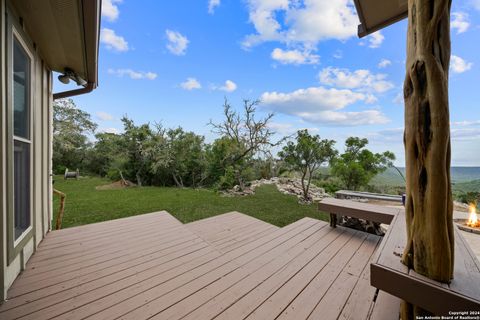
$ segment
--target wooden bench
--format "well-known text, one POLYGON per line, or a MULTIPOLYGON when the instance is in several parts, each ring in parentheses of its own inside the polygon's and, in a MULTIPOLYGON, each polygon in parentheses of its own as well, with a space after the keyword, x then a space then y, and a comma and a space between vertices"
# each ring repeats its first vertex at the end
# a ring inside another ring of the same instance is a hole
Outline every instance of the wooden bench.
POLYGON ((480 311, 480 264, 456 226, 455 229, 455 255, 454 278, 450 284, 437 282, 418 274, 400 262, 406 241, 406 227, 404 209, 399 214, 395 216, 386 234, 372 260, 371 267, 371 285, 392 295, 429 311, 438 316, 447 315, 451 311, 480 311))
POLYGON ((330 214, 330 226, 335 228, 338 220, 337 215, 357 218, 379 223, 390 224, 394 218, 403 208, 386 207, 382 206, 368 204, 346 200, 327 198, 319 202, 318 209, 330 214))
POLYGON ((375 200, 384 201, 395 202, 399 204, 402 204, 402 196, 385 194, 381 194, 365 192, 360 192, 345 190, 340 190, 336 192, 335 193, 335 198, 339 199, 343 199, 346 200, 358 198, 363 199, 375 200))

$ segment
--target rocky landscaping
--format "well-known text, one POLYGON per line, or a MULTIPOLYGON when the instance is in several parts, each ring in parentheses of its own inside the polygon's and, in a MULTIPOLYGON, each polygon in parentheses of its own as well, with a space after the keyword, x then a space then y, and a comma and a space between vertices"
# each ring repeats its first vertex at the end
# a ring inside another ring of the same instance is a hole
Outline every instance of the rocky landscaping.
MULTIPOLYGON (((311 200, 306 201, 303 196, 303 191, 301 181, 301 179, 295 178, 282 178, 274 177, 276 178, 256 180, 251 182, 248 187, 244 188, 243 190, 238 186, 226 191, 223 191, 223 195, 229 197, 254 195, 256 187, 267 185, 275 185, 280 192, 287 195, 292 195, 297 197, 300 204, 308 204, 320 202, 322 200, 327 197, 331 197, 333 196, 325 192, 325 190, 314 185, 311 185, 309 191, 309 196, 311 200)), ((384 235, 387 227, 377 223, 349 217, 340 217, 339 225, 358 230, 366 231, 367 232, 378 235, 384 235)), ((368 202, 368 199, 357 198, 359 199, 350 199, 351 201, 368 202)))
POLYGON ((245 196, 254 194, 257 187, 265 185, 276 185, 277 189, 282 193, 288 195, 292 195, 298 197, 299 203, 303 203, 307 204, 319 202, 326 197, 333 197, 325 192, 324 188, 319 188, 312 184, 310 185, 309 194, 308 192, 310 200, 306 201, 303 196, 303 191, 301 181, 301 179, 295 178, 280 178, 276 177, 269 179, 263 179, 252 181, 249 186, 248 186, 242 190, 239 186, 235 186, 235 187, 229 190, 223 192, 224 196, 245 196))

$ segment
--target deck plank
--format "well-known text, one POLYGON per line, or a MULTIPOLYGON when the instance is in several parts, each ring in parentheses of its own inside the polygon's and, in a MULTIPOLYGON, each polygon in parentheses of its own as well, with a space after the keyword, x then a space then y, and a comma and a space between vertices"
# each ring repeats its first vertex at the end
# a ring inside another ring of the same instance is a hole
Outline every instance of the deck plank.
POLYGON ((245 318, 270 319, 304 319, 311 318, 367 319, 374 306, 375 289, 369 285, 369 262, 380 241, 379 237, 341 227, 333 229, 325 222, 306 217, 282 229, 241 213, 232 212, 185 224, 164 211, 51 232, 44 240, 8 293, 9 300, 0 305, 1 320, 18 319, 103 319, 241 319, 245 318))
POLYGON ((380 291, 369 319, 374 320, 400 320, 400 303, 401 303, 400 299, 394 296, 382 291, 380 291))
MULTIPOLYGON (((122 302, 131 298, 136 298, 143 297, 143 293, 153 289, 162 290, 168 292, 176 288, 180 285, 194 280, 209 270, 222 267, 222 264, 229 263, 230 259, 227 257, 222 260, 218 260, 220 254, 216 253, 211 253, 207 256, 203 255, 187 263, 179 265, 175 268, 171 268, 166 271, 163 269, 152 269, 134 276, 119 280, 94 290, 89 291, 75 296, 56 305, 39 311, 25 318, 28 319, 47 319, 51 317, 58 316, 68 319, 82 318, 112 306, 118 307, 117 303, 122 303, 122 307, 127 305, 122 302)), ((312 224, 316 221, 307 220, 299 223, 299 225, 306 224, 312 224)), ((258 245, 254 244, 244 250, 247 252, 258 245)), ((290 231, 286 230, 284 232, 296 233, 293 225, 290 231)), ((278 240, 275 236, 269 240, 278 240)), ((241 250, 237 250, 239 255, 243 252, 241 250)), ((133 304, 133 308, 137 307, 133 304)))
MULTIPOLYGON (((65 257, 53 258, 38 262, 33 262, 27 265, 26 271, 35 270, 35 273, 26 274, 25 278, 31 278, 36 277, 43 273, 60 269, 65 270, 65 267, 72 265, 78 265, 78 262, 87 261, 91 264, 92 260, 99 258, 104 258, 100 260, 108 260, 131 254, 134 252, 138 252, 140 247, 144 250, 148 249, 151 245, 147 245, 147 241, 151 243, 152 246, 157 244, 159 242, 166 243, 187 236, 194 237, 194 235, 187 233, 182 229, 177 228, 173 228, 167 232, 153 235, 140 236, 132 240, 122 241, 120 239, 111 246, 105 245, 95 250, 94 249, 90 250, 86 249, 79 252, 74 252, 70 253, 65 257), (106 248, 111 249, 107 251, 106 248)), ((57 270, 56 272, 57 276, 59 273, 57 270)))
POLYGON ((224 215, 216 216, 186 224, 185 226, 222 252, 225 252, 240 245, 244 242, 248 242, 255 238, 259 238, 264 234, 278 229, 278 227, 272 225, 252 217, 241 214, 237 212, 232 212, 225 217, 224 215))
POLYGON ((123 319, 137 319, 140 317, 150 317, 162 311, 177 302, 218 280, 259 256, 272 252, 278 253, 284 246, 288 247, 289 243, 295 243, 299 240, 301 231, 307 230, 315 227, 318 222, 313 220, 300 221, 294 224, 287 230, 283 229, 279 229, 275 235, 271 235, 225 254, 219 258, 214 260, 211 265, 202 266, 196 274, 191 274, 187 275, 186 279, 175 279, 176 281, 166 288, 162 286, 156 286, 145 292, 142 296, 134 297, 123 303, 105 311, 105 314, 98 314, 92 319, 113 319, 119 315, 123 319))
POLYGON ((322 256, 313 261, 304 268, 287 282, 266 301, 251 314, 246 319, 261 319, 271 315, 279 315, 284 312, 286 318, 292 316, 296 318, 306 319, 315 307, 319 300, 325 293, 341 271, 343 266, 348 262, 360 247, 366 237, 367 234, 347 229, 342 237, 337 238, 337 249, 326 257, 322 256))
POLYGON ((222 306, 225 307, 237 299, 240 293, 246 293, 263 282, 271 276, 291 263, 303 253, 312 250, 308 250, 313 246, 315 248, 322 247, 321 243, 331 232, 326 223, 320 223, 314 228, 309 229, 307 233, 303 233, 297 243, 285 244, 263 255, 258 257, 215 283, 204 288, 197 294, 186 299, 165 311, 156 315, 157 319, 182 318, 188 314, 188 319, 209 319, 221 312, 222 306), (283 252, 280 256, 277 252, 283 252))
MULTIPOLYGON (((317 319, 321 317, 324 319, 337 319, 344 308, 351 295, 359 281, 362 273, 366 268, 374 251, 378 244, 379 238, 372 235, 369 235, 362 244, 357 251, 344 268, 309 316, 308 319, 317 319)), ((368 316, 368 308, 366 313, 364 308, 360 314, 360 310, 353 311, 358 318, 368 316)), ((354 305, 358 303, 358 299, 354 299, 354 305)))
MULTIPOLYGON (((271 291, 273 287, 277 287, 282 284, 309 261, 315 257, 333 242, 338 237, 340 233, 328 228, 326 222, 321 229, 313 234, 297 245, 286 251, 284 255, 278 257, 263 268, 257 272, 252 273, 214 297, 199 308, 190 313, 185 319, 209 319, 214 317, 223 318, 240 318, 249 314, 244 312, 242 313, 232 309, 228 310, 229 307, 235 307, 238 301, 260 287, 271 291), (227 310, 224 314, 219 314, 227 310)), ((258 297, 266 296, 265 291, 259 294, 253 295, 253 301, 258 301, 258 297)), ((249 300, 246 304, 253 307, 249 300)))
POLYGON ((139 258, 144 258, 146 254, 154 252, 160 248, 167 248, 173 245, 180 244, 185 240, 190 240, 195 239, 194 235, 182 233, 184 234, 178 234, 178 237, 165 238, 161 237, 158 238, 154 237, 148 238, 142 243, 136 243, 135 246, 129 248, 124 251, 120 250, 112 252, 106 248, 103 256, 99 256, 94 258, 88 255, 79 254, 76 258, 72 258, 73 262, 65 261, 65 265, 56 265, 52 266, 52 270, 48 270, 44 272, 44 268, 39 268, 38 272, 33 268, 35 274, 28 277, 19 277, 9 293, 9 298, 11 298, 46 287, 73 279, 77 278, 84 275, 139 258))
MULTIPOLYGON (((377 242, 374 248, 370 247, 365 251, 371 254, 367 264, 366 263, 358 281, 346 302, 338 318, 339 319, 367 319, 373 306, 373 302, 376 294, 376 289, 370 285, 370 263, 372 260, 373 254, 378 247, 378 245, 381 241, 380 237, 369 236, 366 242, 371 244, 377 242)), ((357 267, 351 261, 349 265, 357 267)), ((352 270, 347 268, 346 272, 351 272, 352 270)))

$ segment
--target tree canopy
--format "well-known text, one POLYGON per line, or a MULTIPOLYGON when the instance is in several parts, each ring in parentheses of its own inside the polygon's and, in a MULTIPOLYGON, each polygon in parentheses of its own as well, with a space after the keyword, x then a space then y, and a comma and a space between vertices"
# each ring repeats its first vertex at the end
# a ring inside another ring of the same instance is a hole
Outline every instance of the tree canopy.
POLYGON ((212 148, 212 151, 222 151, 224 155, 219 164, 226 174, 233 174, 233 180, 243 189, 245 186, 245 172, 248 168, 254 156, 260 153, 268 154, 270 148, 279 144, 279 142, 273 142, 272 136, 276 133, 270 130, 269 124, 274 115, 271 113, 258 121, 255 116, 260 100, 244 100, 243 109, 243 114, 234 110, 226 98, 224 104, 224 120, 219 123, 210 122, 213 132, 221 136, 220 141, 216 142, 217 148, 212 148))
POLYGON ((72 99, 62 99, 55 101, 53 108, 53 167, 55 171, 64 171, 66 167, 74 170, 78 168, 83 168, 83 163, 85 159, 88 149, 91 145, 87 135, 93 135, 97 129, 97 125, 91 120, 91 116, 77 107, 72 99))
POLYGON ((121 177, 141 185, 150 185, 188 187, 212 187, 218 189, 229 189, 237 185, 242 189, 246 187, 248 181, 276 176, 281 172, 289 171, 299 172, 302 178, 304 199, 310 200, 308 194, 314 175, 322 165, 330 164, 333 173, 339 177, 348 189, 357 189, 367 184, 370 179, 390 165, 394 158, 392 153, 375 154, 366 149, 369 140, 354 137, 347 139, 345 153, 339 156, 333 140, 321 139, 319 135, 312 135, 306 130, 298 131, 293 141, 287 141, 275 158, 271 153, 288 138, 279 139, 271 128, 272 114, 259 115, 257 108, 260 102, 256 100, 243 100, 243 105, 236 110, 226 98, 223 105, 223 119, 218 122, 210 121, 209 125, 216 136, 212 142, 207 143, 204 136, 186 130, 180 127, 169 129, 160 124, 137 124, 126 115, 122 119, 123 129, 121 133, 96 132, 97 126, 89 114, 79 109, 71 99, 54 101, 54 171, 62 174, 66 167, 73 170, 78 168, 84 172, 110 177, 114 181, 121 177))
POLYGON ((374 176, 386 170, 387 168, 392 166, 396 156, 391 152, 387 151, 383 153, 374 153, 365 148, 369 143, 367 138, 351 137, 345 141, 345 152, 335 159, 332 163, 332 173, 341 179, 347 189, 352 190, 357 190, 361 187, 367 185, 374 176))
POLYGON ((321 139, 319 135, 310 135, 308 130, 300 130, 297 133, 295 142, 289 141, 278 154, 281 160, 285 162, 290 169, 301 172, 301 178, 304 200, 311 200, 309 196, 309 190, 313 174, 321 165, 331 161, 336 156, 337 152, 334 148, 335 140, 321 139))

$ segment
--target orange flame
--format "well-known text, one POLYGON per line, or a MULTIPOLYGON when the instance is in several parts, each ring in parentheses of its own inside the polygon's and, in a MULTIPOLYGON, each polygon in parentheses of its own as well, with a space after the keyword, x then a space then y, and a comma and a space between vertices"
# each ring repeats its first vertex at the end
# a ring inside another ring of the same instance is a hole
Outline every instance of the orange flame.
POLYGON ((469 209, 469 218, 467 224, 470 227, 480 227, 480 221, 477 216, 476 210, 476 206, 474 204, 470 204, 469 209))

